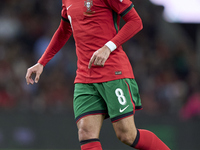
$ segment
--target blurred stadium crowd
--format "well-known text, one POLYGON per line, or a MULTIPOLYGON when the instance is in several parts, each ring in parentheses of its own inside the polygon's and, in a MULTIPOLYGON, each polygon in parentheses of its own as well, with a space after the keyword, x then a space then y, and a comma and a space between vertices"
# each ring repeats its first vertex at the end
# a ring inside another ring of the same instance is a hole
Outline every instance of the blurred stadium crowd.
MULTIPOLYGON (((57 28, 61 19, 60 14, 62 1, 41 0, 1 0, 0 3, 0 111, 13 111, 45 113, 47 112, 58 113, 62 113, 68 111, 72 111, 73 89, 74 87, 73 83, 76 71, 76 63, 75 44, 72 37, 60 52, 46 66, 38 84, 31 85, 27 86, 25 80, 25 76, 27 68, 35 64, 42 54, 47 46, 53 34, 57 28)), ((138 83, 144 109, 139 113, 145 113, 150 115, 167 114, 171 113, 179 116, 183 119, 188 119, 194 116, 200 116, 200 84, 199 72, 197 62, 197 51, 195 41, 191 39, 179 24, 173 24, 165 22, 162 17, 163 8, 152 4, 147 0, 134 0, 135 7, 143 21, 144 29, 134 37, 123 45, 124 49, 128 56, 132 64, 135 76, 138 83)))

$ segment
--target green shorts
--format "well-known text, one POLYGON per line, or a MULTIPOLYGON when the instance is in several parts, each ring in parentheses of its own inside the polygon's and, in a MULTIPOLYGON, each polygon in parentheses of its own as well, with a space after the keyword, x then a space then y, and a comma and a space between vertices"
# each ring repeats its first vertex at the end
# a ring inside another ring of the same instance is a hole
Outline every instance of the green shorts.
POLYGON ((120 80, 108 81, 110 82, 96 83, 92 83, 88 84, 78 83, 75 84, 73 105, 76 122, 77 121, 84 117, 88 115, 103 114, 104 114, 111 119, 112 122, 115 122, 123 118, 133 115, 137 109, 141 109, 141 101, 140 96, 138 91, 138 87, 136 82, 135 79, 118 79, 120 80))

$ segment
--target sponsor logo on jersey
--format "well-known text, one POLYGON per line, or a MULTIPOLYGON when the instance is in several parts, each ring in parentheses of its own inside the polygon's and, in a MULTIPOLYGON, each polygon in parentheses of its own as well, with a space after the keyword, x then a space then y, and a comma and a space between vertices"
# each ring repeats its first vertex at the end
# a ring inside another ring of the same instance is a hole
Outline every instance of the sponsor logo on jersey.
POLYGON ((66 8, 68 10, 72 5, 72 4, 66 8))
POLYGON ((121 75, 122 73, 122 71, 117 71, 116 70, 115 75, 121 75))

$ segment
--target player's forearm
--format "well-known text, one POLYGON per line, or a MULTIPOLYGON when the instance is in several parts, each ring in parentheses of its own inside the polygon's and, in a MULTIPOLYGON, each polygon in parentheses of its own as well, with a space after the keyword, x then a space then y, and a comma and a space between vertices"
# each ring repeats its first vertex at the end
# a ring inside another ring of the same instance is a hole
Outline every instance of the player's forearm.
POLYGON ((60 25, 54 34, 47 48, 42 56, 38 61, 38 63, 42 64, 44 67, 54 56, 65 44, 71 35, 72 31, 69 23, 65 22, 62 19, 60 25))
POLYGON ((133 7, 123 18, 124 19, 126 23, 114 38, 110 40, 117 46, 115 47, 117 47, 121 45, 125 42, 131 38, 140 31, 143 27, 143 25, 141 19, 133 7))

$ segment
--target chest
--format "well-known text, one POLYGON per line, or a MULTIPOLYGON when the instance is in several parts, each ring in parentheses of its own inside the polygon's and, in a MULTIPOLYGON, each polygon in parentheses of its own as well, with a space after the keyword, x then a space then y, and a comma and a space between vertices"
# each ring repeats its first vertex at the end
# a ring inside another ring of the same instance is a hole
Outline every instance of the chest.
POLYGON ((92 17, 100 15, 104 12, 107 6, 105 5, 104 0, 64 0, 62 1, 65 6, 67 10, 67 15, 74 19, 78 19, 80 20, 88 17, 92 17))

